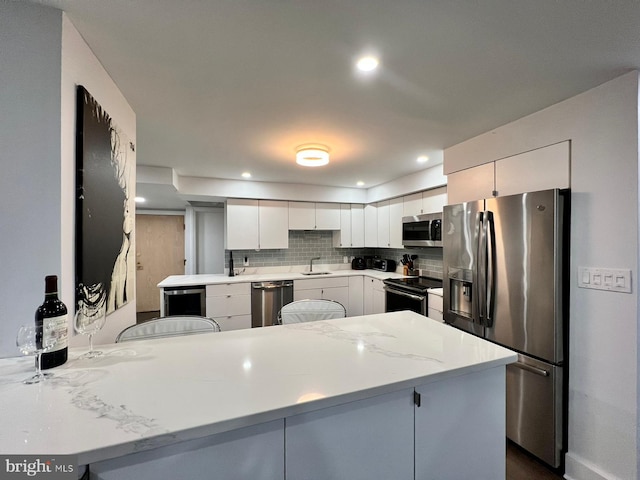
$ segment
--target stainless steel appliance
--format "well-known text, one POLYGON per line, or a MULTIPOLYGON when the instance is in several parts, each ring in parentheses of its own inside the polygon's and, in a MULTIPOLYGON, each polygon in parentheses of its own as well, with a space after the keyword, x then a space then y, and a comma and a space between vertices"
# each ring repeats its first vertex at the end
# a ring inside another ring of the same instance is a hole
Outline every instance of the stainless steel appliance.
POLYGON ((430 288, 442 288, 442 280, 426 277, 414 277, 408 278, 388 279, 384 280, 384 287, 386 298, 386 312, 410 310, 421 314, 427 316, 428 308, 428 297, 427 293, 430 288))
POLYGON ((293 281, 290 280, 286 281, 256 282, 252 283, 251 296, 251 307, 252 327, 260 327, 276 325, 278 313, 283 305, 293 302, 293 281))
POLYGON ((402 242, 404 246, 431 247, 442 247, 442 213, 432 213, 413 216, 405 216, 402 220, 402 242))
POLYGON ((200 286, 169 288, 163 288, 163 316, 178 315, 192 315, 205 316, 206 308, 206 291, 205 286, 199 285, 200 286))
POLYGON ((565 449, 566 408, 567 308, 566 271, 569 253, 564 250, 568 237, 568 191, 548 190, 446 206, 444 210, 443 238, 444 296, 444 322, 519 352, 519 361, 507 367, 507 436, 512 440, 553 467, 560 467, 565 449))
POLYGON ((396 262, 393 260, 387 259, 373 258, 372 269, 385 272, 395 271, 396 267, 396 262))

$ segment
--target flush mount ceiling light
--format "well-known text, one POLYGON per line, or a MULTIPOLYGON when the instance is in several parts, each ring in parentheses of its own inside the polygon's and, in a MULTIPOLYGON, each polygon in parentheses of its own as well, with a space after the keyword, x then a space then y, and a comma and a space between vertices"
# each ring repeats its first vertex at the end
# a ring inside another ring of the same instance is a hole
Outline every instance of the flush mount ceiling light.
POLYGON ((142 203, 146 202, 146 199, 143 197, 135 197, 135 202, 138 203, 142 203))
POLYGON ((358 186, 363 186, 366 184, 362 181, 359 181, 355 184, 358 186))
POLYGON ((376 57, 372 56, 364 56, 357 61, 356 66, 360 71, 365 72, 371 72, 375 70, 379 65, 379 61, 376 57))
POLYGON ((251 173, 249 172, 244 172, 240 175, 244 178, 251 178, 251 173))
POLYGON ((420 156, 417 158, 417 162, 423 164, 429 161, 429 157, 425 155, 422 156, 420 156))
POLYGON ((301 145, 296 148, 296 163, 303 166, 312 167, 316 167, 325 165, 329 163, 329 149, 325 145, 315 144, 304 144, 306 145, 301 145))

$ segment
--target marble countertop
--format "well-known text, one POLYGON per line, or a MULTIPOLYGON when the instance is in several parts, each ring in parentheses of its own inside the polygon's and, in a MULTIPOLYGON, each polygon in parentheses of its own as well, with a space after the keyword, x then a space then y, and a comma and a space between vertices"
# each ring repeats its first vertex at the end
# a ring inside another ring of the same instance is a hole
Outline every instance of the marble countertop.
MULTIPOLYGON (((320 265, 314 265, 314 271, 329 271, 332 273, 325 275, 304 275, 300 269, 288 271, 284 271, 252 273, 244 273, 231 277, 225 274, 172 275, 161 281, 157 286, 160 288, 167 288, 187 286, 220 284, 227 283, 256 282, 269 281, 310 279, 317 278, 330 278, 359 275, 363 275, 383 280, 389 278, 404 278, 402 274, 394 272, 384 272, 370 269, 364 270, 354 270, 350 269, 330 270, 320 265)), ((253 272, 258 269, 252 269, 248 272, 253 272)))
POLYGON ((78 358, 87 349, 70 349, 70 360, 62 366, 49 371, 55 375, 42 384, 26 385, 20 382, 32 373, 33 357, 0 359, 0 397, 3 401, 0 416, 0 450, 5 454, 77 454, 79 464, 85 464, 319 409, 513 362, 518 357, 511 351, 412 312, 405 311, 310 323, 132 342, 100 346, 106 355, 93 359, 78 358))

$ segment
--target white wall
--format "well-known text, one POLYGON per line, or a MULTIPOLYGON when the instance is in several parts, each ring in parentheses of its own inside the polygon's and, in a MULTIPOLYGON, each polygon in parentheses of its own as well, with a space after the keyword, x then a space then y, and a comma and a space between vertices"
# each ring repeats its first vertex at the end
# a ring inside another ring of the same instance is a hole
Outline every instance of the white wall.
MULTIPOLYGON (((134 145, 136 144, 136 117, 128 102, 65 14, 62 14, 62 64, 61 107, 60 111, 61 125, 62 211, 61 219, 62 235, 62 301, 69 307, 74 306, 74 274, 75 190, 76 85, 83 85, 110 116, 114 122, 134 145)), ((135 296, 125 306, 108 316, 107 323, 101 332, 95 336, 96 343, 111 343, 123 328, 136 322, 135 296)), ((128 158, 134 171, 130 194, 131 198, 135 197, 135 153, 130 151, 128 158)), ((73 336, 70 345, 86 345, 87 337, 73 336)), ((135 270, 129 272, 130 277, 135 283, 135 270)), ((130 251, 135 254, 135 239, 130 251)))
POLYGON ((572 215, 571 224, 569 398, 569 449, 566 459, 566 478, 588 480, 638 478, 638 294, 638 112, 638 72, 632 72, 585 93, 445 150, 444 156, 445 174, 564 140, 571 139, 571 167, 572 215), (633 294, 606 292, 577 288, 577 266, 628 268, 632 270, 633 294))
POLYGON ((196 224, 197 274, 220 274, 224 273, 225 252, 224 245, 224 208, 215 208, 207 209, 199 208, 195 209, 196 219, 196 224))
POLYGON ((44 300, 44 276, 52 274, 61 276, 61 237, 60 214, 61 207, 60 142, 60 58, 61 14, 55 10, 16 2, 0 2, 0 163, 2 170, 0 178, 0 263, 2 270, 0 277, 0 357, 16 356, 15 337, 19 325, 33 323, 35 309, 44 300))

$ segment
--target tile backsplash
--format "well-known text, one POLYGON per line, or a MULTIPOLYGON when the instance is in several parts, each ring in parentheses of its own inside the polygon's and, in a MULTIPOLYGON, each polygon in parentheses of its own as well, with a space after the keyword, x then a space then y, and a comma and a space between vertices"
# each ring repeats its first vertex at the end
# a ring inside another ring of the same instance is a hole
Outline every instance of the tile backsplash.
MULTIPOLYGON (((289 231, 289 249, 261 250, 233 250, 234 264, 235 268, 242 268, 244 256, 248 258, 250 267, 290 266, 295 265, 308 265, 311 257, 321 257, 315 264, 342 264, 346 255, 349 264, 352 257, 357 256, 377 256, 382 258, 395 260, 399 264, 403 254, 418 255, 417 259, 414 263, 414 268, 423 269, 423 275, 442 279, 442 248, 414 248, 400 249, 378 248, 337 248, 333 246, 333 235, 331 231, 289 231)), ((225 250, 225 267, 228 268, 229 258, 229 251, 225 250)))

